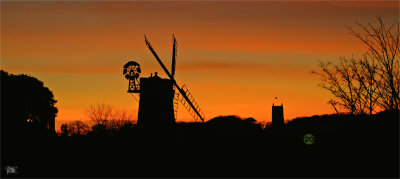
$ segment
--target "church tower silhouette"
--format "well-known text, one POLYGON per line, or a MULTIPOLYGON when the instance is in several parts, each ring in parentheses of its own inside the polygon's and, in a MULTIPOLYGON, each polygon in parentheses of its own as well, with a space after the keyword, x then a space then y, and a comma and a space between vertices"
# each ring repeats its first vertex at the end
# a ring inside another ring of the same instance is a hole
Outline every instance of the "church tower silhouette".
MULTIPOLYGON (((282 127, 284 124, 284 118, 283 106, 282 102, 281 105, 275 105, 273 102, 272 111, 272 127, 282 127)), ((275 99, 277 99, 276 97, 275 99)))

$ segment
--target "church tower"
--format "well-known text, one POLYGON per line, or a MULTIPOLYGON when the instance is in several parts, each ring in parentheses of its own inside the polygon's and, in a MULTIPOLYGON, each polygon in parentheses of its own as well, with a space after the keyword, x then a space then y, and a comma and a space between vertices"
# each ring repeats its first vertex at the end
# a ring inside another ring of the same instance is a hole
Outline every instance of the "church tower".
POLYGON ((272 111, 272 127, 280 127, 284 126, 284 119, 283 104, 279 105, 281 106, 275 105, 273 102, 272 111))

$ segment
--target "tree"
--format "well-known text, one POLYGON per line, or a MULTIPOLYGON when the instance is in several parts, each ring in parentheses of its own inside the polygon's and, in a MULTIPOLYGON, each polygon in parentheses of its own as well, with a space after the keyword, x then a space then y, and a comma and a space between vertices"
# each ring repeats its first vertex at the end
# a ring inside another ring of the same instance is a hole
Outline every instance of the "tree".
POLYGON ((124 125, 129 124, 134 124, 134 116, 132 113, 128 113, 128 111, 126 110, 118 109, 120 110, 114 109, 111 115, 111 118, 107 126, 108 129, 113 130, 117 130, 124 126, 124 125))
POLYGON ((130 113, 129 113, 125 110, 117 110, 113 107, 110 105, 106 105, 108 104, 100 103, 102 104, 93 105, 89 107, 86 111, 88 116, 91 121, 92 125, 92 131, 96 133, 104 134, 108 131, 115 131, 119 129, 123 126, 128 123, 134 123, 134 115, 130 113))
POLYGON ((351 114, 363 114, 367 113, 371 115, 381 109, 387 110, 394 109, 399 109, 400 95, 399 97, 400 87, 399 82, 400 78, 399 45, 399 21, 393 23, 388 27, 383 23, 382 19, 378 16, 378 26, 374 26, 368 22, 368 26, 356 23, 364 33, 358 33, 350 27, 350 33, 360 39, 370 49, 359 59, 352 58, 348 59, 344 57, 339 58, 339 63, 335 64, 328 62, 326 63, 320 62, 319 66, 321 70, 317 72, 313 71, 313 73, 321 77, 321 81, 320 86, 329 91, 334 95, 335 99, 330 100, 328 103, 332 105, 337 112, 341 110, 347 111, 351 114))
POLYGON ((79 120, 75 120, 77 121, 74 121, 67 123, 61 125, 61 136, 63 136, 86 135, 90 130, 90 129, 89 125, 85 122, 79 120))
POLYGON ((111 115, 113 109, 112 106, 101 103, 102 104, 98 104, 95 106, 92 105, 86 110, 87 114, 87 115, 94 125, 106 125, 107 121, 110 119, 111 115))
POLYGON ((379 86, 377 82, 376 84, 378 66, 377 67, 376 62, 373 58, 369 60, 368 61, 368 57, 364 54, 363 58, 358 61, 360 67, 352 70, 355 71, 356 77, 359 82, 361 86, 364 90, 361 97, 362 102, 368 113, 368 114, 372 115, 375 111, 376 112, 375 108, 378 102, 380 95, 378 94, 379 86))
POLYGON ((71 135, 85 135, 89 132, 90 128, 88 124, 85 122, 78 120, 71 122, 69 126, 69 130, 71 131, 71 135))
POLYGON ((400 24, 398 20, 388 25, 384 23, 381 17, 377 17, 378 24, 374 26, 370 23, 365 25, 357 22, 358 27, 363 33, 358 32, 349 27, 351 34, 359 39, 368 47, 368 51, 364 57, 373 62, 377 62, 376 72, 379 78, 374 78, 375 82, 379 85, 378 92, 380 96, 379 100, 377 101, 380 106, 385 109, 399 109, 400 95, 400 62, 399 58, 400 48, 399 50, 400 42, 399 34, 400 30, 400 24))
POLYGON ((323 72, 313 72, 321 77, 322 82, 320 84, 321 87, 331 92, 337 100, 330 100, 328 103, 334 107, 337 112, 338 110, 337 105, 341 109, 347 111, 352 114, 360 114, 364 113, 365 107, 362 102, 362 94, 364 90, 361 79, 357 78, 358 69, 359 65, 355 59, 348 59, 341 57, 339 64, 335 65, 329 62, 325 63, 320 62, 320 67, 323 72))
POLYGON ((62 124, 61 127, 61 136, 69 136, 70 135, 70 131, 68 129, 68 124, 62 124))
POLYGON ((19 135, 30 131, 36 133, 48 133, 52 134, 55 133, 54 126, 54 121, 57 114, 58 110, 55 106, 56 101, 52 92, 46 87, 45 87, 41 81, 33 77, 24 74, 18 75, 13 75, 1 70, 1 96, 2 100, 1 111, 2 129, 11 135, 19 135))

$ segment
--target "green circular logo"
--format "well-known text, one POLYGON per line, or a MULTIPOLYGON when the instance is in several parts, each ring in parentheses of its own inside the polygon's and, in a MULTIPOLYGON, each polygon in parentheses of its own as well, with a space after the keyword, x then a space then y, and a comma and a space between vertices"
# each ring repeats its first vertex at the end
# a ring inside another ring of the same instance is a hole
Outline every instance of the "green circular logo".
POLYGON ((303 140, 305 144, 310 145, 314 143, 315 139, 314 135, 310 134, 312 133, 308 133, 304 135, 303 140))

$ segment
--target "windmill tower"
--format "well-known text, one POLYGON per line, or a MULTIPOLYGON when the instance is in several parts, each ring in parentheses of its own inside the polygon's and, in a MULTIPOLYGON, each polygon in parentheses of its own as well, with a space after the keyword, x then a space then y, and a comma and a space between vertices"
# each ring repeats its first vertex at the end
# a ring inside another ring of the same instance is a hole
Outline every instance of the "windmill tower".
POLYGON ((205 116, 185 85, 180 87, 174 78, 175 73, 177 50, 177 43, 175 38, 173 35, 173 50, 171 72, 167 69, 151 45, 146 36, 145 39, 146 44, 169 78, 164 79, 158 76, 156 71, 154 77, 152 74, 149 78, 142 77, 138 80, 140 72, 140 66, 135 62, 128 62, 124 67, 124 71, 125 77, 129 80, 128 93, 134 93, 139 94, 140 98, 139 103, 139 111, 137 125, 143 127, 151 127, 162 128, 174 126, 177 115, 178 100, 179 100, 196 121, 200 120, 204 121, 205 116))

